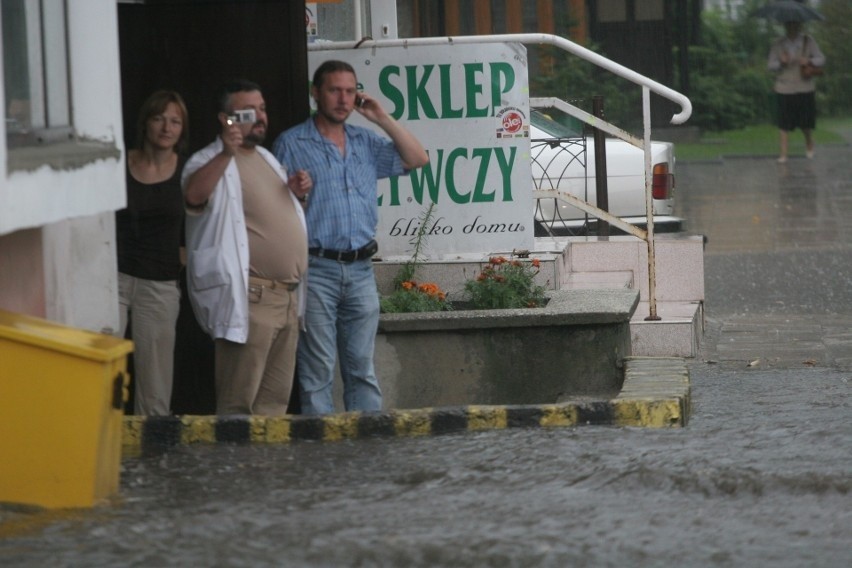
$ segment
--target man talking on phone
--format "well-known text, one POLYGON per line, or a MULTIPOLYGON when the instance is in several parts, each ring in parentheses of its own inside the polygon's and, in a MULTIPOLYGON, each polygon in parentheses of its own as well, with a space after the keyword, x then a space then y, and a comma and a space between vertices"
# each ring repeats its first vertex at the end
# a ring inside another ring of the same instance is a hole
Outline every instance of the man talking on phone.
POLYGON ((307 170, 313 179, 314 187, 304 201, 308 227, 310 285, 308 289, 305 326, 300 335, 297 368, 302 414, 326 414, 334 411, 332 392, 335 364, 338 359, 344 386, 344 403, 346 410, 374 411, 382 409, 382 394, 374 372, 373 355, 379 316, 379 301, 371 259, 378 249, 374 239, 378 222, 377 179, 404 174, 428 163, 428 156, 419 141, 385 111, 376 99, 358 90, 355 71, 347 62, 330 60, 320 65, 314 74, 311 92, 318 111, 303 123, 284 132, 274 141, 273 152, 282 164, 292 169, 307 170), (353 111, 380 127, 388 137, 383 137, 369 129, 351 125, 345 122, 353 111))
POLYGON ((258 84, 239 79, 222 86, 217 118, 222 130, 215 141, 189 158, 182 175, 186 210, 187 280, 191 303, 200 325, 213 337, 215 346, 215 382, 217 414, 256 414, 273 416, 286 414, 293 381, 300 317, 303 312, 307 263, 307 230, 301 201, 313 185, 306 172, 294 172, 291 176, 262 145, 268 128, 265 102, 258 84))

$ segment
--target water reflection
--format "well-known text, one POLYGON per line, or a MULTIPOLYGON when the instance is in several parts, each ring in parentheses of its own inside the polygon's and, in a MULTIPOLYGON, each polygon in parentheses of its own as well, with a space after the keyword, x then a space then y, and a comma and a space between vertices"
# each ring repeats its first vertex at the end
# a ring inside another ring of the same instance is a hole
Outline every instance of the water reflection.
POLYGON ((707 255, 745 251, 757 252, 766 251, 841 247, 852 241, 852 223, 847 222, 852 214, 852 179, 847 148, 826 148, 812 160, 795 158, 784 164, 777 164, 774 158, 748 159, 726 159, 714 164, 687 163, 678 165, 678 193, 676 197, 676 215, 684 217, 687 230, 708 236, 707 255), (834 154, 845 156, 839 161, 834 154))

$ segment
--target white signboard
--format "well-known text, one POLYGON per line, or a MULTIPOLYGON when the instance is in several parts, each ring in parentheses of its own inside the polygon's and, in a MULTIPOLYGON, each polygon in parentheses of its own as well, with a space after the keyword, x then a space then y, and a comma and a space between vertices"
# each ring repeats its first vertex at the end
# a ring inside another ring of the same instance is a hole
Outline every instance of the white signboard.
MULTIPOLYGON (((454 254, 502 252, 533 248, 533 216, 529 132, 529 100, 526 49, 519 43, 498 44, 391 47, 309 51, 309 75, 325 60, 337 59, 349 62, 356 71, 360 89, 379 99, 384 108, 419 139, 429 154, 431 163, 404 176, 380 181, 378 188, 379 222, 377 237, 382 257, 403 256, 412 253, 412 239, 416 236, 425 213, 434 202, 432 215, 425 229, 425 255, 431 258, 452 258, 454 254)), ((349 122, 381 131, 355 112, 349 122)))

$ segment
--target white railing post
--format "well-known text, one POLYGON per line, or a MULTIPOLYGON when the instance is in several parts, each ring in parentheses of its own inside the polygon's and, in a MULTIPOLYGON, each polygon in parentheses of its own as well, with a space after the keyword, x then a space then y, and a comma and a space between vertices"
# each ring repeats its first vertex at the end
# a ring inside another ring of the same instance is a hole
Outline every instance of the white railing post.
POLYGON ((648 259, 649 310, 649 315, 646 320, 653 321, 660 320, 656 308, 656 292, 654 224, 653 211, 653 178, 651 148, 651 124, 650 101, 650 91, 647 86, 642 86, 642 93, 644 140, 645 180, 645 198, 647 226, 647 235, 646 239, 648 259))

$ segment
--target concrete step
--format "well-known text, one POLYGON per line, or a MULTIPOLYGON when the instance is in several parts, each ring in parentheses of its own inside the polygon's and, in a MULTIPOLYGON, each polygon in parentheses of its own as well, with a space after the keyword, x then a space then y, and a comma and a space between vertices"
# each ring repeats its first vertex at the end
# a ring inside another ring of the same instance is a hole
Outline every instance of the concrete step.
POLYGON ((546 251, 563 251, 557 260, 560 287, 578 289, 628 287, 638 289, 640 293, 640 303, 631 321, 631 339, 633 354, 637 356, 649 356, 694 357, 698 354, 704 331, 704 284, 703 237, 681 234, 658 235, 655 241, 657 314, 661 319, 657 321, 646 321, 649 311, 648 292, 649 288, 647 244, 633 236, 595 237, 565 237, 541 241, 540 248, 546 251))
MULTIPOLYGON (((633 286, 638 289, 642 300, 648 300, 648 259, 647 244, 634 236, 615 236, 606 238, 596 237, 563 237, 557 241, 541 242, 544 249, 563 248, 560 286, 574 273, 626 271, 633 273, 633 286)), ((704 301, 704 286, 703 237, 681 234, 661 234, 655 238, 656 296, 657 302, 704 301)))
POLYGON ((561 289, 590 289, 613 288, 625 288, 630 289, 634 288, 634 280, 632 271, 616 271, 612 272, 575 272, 569 273, 563 278, 561 289))
POLYGON ((659 321, 647 321, 650 311, 648 301, 640 301, 630 321, 632 354, 636 356, 671 357, 684 357, 693 358, 697 356, 704 336, 704 311, 703 302, 658 302, 656 308, 659 321))
MULTIPOLYGON (((703 302, 657 302, 657 311, 660 321, 645 321, 650 312, 648 301, 640 301, 630 323, 632 351, 634 356, 669 357, 696 357, 703 337, 703 302)), ((584 272, 582 273, 571 273, 563 283, 562 289, 633 289, 633 275, 629 272, 584 272)))

